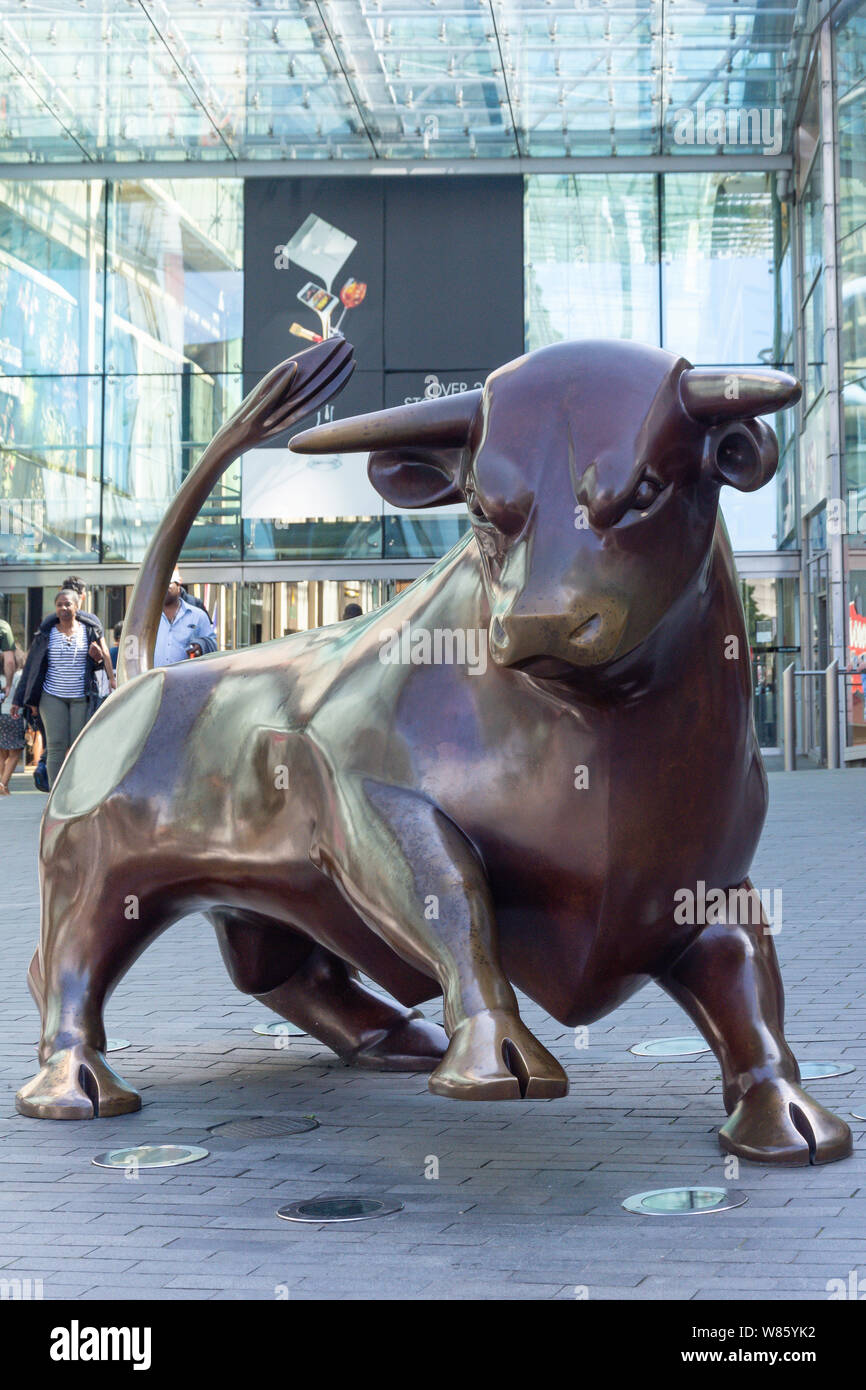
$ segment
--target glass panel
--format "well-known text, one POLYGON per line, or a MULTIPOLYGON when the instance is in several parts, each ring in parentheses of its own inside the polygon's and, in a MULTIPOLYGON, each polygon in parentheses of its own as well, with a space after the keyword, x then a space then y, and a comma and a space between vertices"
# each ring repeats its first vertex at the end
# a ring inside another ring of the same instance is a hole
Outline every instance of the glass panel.
POLYGON ((663 213, 663 266, 664 344, 696 364, 714 365, 747 364, 773 360, 774 305, 773 176, 760 173, 708 173, 670 176, 664 180, 663 213))
POLYGON ((102 182, 55 181, 0 181, 0 373, 88 374, 102 370, 102 343, 101 286, 104 222, 102 182))
POLYGON ((822 182, 820 161, 815 160, 802 201, 801 221, 803 230, 803 279, 802 296, 805 300, 823 263, 823 211, 822 182))
POLYGON ((529 350, 560 340, 585 337, 629 338, 658 343, 658 243, 656 185, 653 175, 599 175, 557 176, 539 175, 526 179, 525 227, 527 346, 529 350))
POLYGON ((380 559, 382 552, 382 519, 380 515, 375 517, 345 518, 320 518, 302 522, 277 519, 244 518, 244 551, 246 560, 331 559, 380 559))
POLYGON ((866 222, 866 84, 861 84, 856 90, 840 101, 837 114, 839 161, 839 229, 842 237, 866 222))
POLYGON ((777 541, 777 503, 775 486, 771 484, 753 493, 745 493, 729 487, 721 488, 720 505, 732 546, 735 551, 766 551, 775 549, 777 541))
POLYGON ((847 532, 853 537, 859 537, 854 544, 863 544, 866 536, 866 371, 862 368, 845 369, 843 383, 844 452, 846 475, 847 532))
POLYGON ((804 408, 809 409, 824 387, 825 375, 824 296, 823 274, 818 277, 803 309, 803 320, 806 357, 804 379, 804 408))
POLYGON ((775 481, 777 512, 776 519, 776 543, 779 549, 796 544, 796 537, 798 517, 796 482, 796 456, 794 447, 789 447, 781 458, 775 481))
POLYGON ((189 363, 214 374, 241 370, 243 181, 224 179, 190 179, 171 181, 122 182, 113 186, 108 221, 108 294, 110 309, 106 370, 113 373, 181 372, 189 363))
POLYGON ((777 234, 781 248, 776 271, 776 290, 777 330, 773 365, 786 365, 790 368, 794 362, 794 345, 793 341, 794 321, 794 259, 790 228, 790 203, 777 203, 778 215, 777 234))
POLYGON ((828 467, 829 445, 828 420, 826 398, 822 396, 806 417, 800 439, 800 466, 801 512, 804 517, 829 495, 829 471, 828 467))
POLYGON ((4 5, 0 89, 5 159, 228 160, 236 157, 262 159, 486 156, 689 153, 692 147, 676 141, 676 115, 702 106, 726 119, 725 149, 763 149, 765 142, 741 138, 740 117, 752 111, 783 115, 789 129, 799 51, 815 26, 808 7, 774 0, 770 5, 723 0, 685 5, 646 0, 542 2, 535 0, 438 0, 424 5, 406 0, 328 0, 320 5, 294 0, 171 0, 171 4, 103 0, 79 0, 75 3, 4 5))
MULTIPOLYGON (((103 560, 139 563, 155 530, 182 481, 222 423, 240 402, 243 387, 240 375, 214 376, 190 371, 182 375, 113 377, 106 378, 106 426, 103 560)), ((184 558, 240 560, 240 464, 235 461, 217 485, 194 525, 183 551, 184 558)))
POLYGON ((839 245, 839 266, 840 270, 842 311, 841 334, 842 357, 847 371, 866 373, 866 224, 843 239, 839 245))
POLYGON ((750 654, 755 725, 759 746, 763 748, 777 748, 781 742, 780 717, 781 672, 799 653, 797 608, 798 581, 794 579, 777 579, 766 577, 740 581, 750 654))
POLYGON ((471 526, 466 514, 445 516, 433 510, 426 512, 384 516, 384 555, 386 559, 409 558, 435 559, 451 548, 471 526))
POLYGON ((55 563, 98 558, 100 495, 99 485, 102 391, 101 377, 0 377, 0 561, 7 563, 55 563))
POLYGON ((842 7, 839 12, 842 18, 834 17, 834 22, 839 25, 835 37, 836 75, 838 93, 841 98, 853 87, 866 79, 866 10, 861 3, 842 7))

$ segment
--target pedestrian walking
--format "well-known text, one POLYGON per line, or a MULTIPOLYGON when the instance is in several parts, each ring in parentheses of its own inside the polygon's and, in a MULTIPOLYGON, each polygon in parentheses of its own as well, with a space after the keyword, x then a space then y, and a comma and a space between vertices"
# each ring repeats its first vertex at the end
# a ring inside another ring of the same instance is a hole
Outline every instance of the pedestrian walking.
POLYGON ((25 722, 20 713, 12 714, 13 707, 17 710, 16 699, 17 687, 20 683, 24 662, 23 652, 14 645, 12 650, 4 649, 3 658, 5 686, 0 706, 0 796, 9 796, 11 778, 20 761, 25 744, 25 722))
POLYGON ((175 570, 166 593, 156 639, 153 660, 153 666, 163 666, 177 663, 191 657, 213 652, 217 649, 216 631, 207 613, 203 608, 194 606, 181 595, 181 575, 175 570))
MULTIPOLYGON (((32 645, 16 695, 16 702, 41 716, 46 738, 48 784, 52 787, 69 748, 98 704, 99 694, 96 671, 105 668, 110 688, 116 685, 109 652, 101 628, 90 615, 80 612, 78 592, 65 588, 56 596, 54 619, 43 623, 32 645)), ((18 707, 11 712, 17 716, 18 707)))

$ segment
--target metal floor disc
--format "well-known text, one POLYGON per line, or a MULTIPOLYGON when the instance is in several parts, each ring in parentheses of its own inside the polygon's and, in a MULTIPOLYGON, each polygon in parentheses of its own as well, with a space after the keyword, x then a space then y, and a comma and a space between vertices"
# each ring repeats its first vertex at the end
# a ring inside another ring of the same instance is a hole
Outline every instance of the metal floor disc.
POLYGON ((744 1205, 748 1200, 747 1194, 741 1191, 714 1187, 675 1187, 648 1191, 628 1197, 622 1204, 625 1209, 634 1213, 658 1216, 702 1214, 727 1210, 744 1205))
POLYGON ((297 1222, 318 1224, 338 1222, 353 1222, 391 1214, 403 1210, 403 1202, 369 1197, 324 1196, 298 1202, 279 1208, 276 1214, 282 1219, 297 1222))
POLYGON ((286 1137, 310 1131, 320 1126, 319 1122, 311 1116, 253 1116, 234 1119, 209 1127, 209 1131, 214 1137, 238 1139, 261 1139, 286 1137))
POLYGON ((208 1150, 199 1147, 186 1145, 164 1145, 154 1144, 118 1149, 99 1154, 91 1160, 94 1165, 109 1168, 128 1168, 132 1166, 152 1168, 172 1167, 194 1162, 208 1156, 208 1150))
POLYGON ((853 1065, 835 1061, 816 1061, 800 1063, 801 1080, 813 1080, 846 1075, 852 1073, 856 1070, 853 1065))
POLYGON ((644 1041, 633 1046, 629 1050, 633 1055, 655 1057, 669 1057, 695 1055, 711 1051, 709 1045, 698 1035, 691 1035, 682 1037, 657 1039, 644 1041))

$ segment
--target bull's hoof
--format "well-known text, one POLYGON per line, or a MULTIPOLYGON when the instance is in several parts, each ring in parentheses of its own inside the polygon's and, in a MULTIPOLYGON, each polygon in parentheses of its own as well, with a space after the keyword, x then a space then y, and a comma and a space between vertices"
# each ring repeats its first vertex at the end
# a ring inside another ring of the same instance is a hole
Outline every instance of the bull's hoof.
POLYGON ((58 1051, 46 1061, 39 1073, 18 1092, 16 1102, 17 1111, 27 1117, 62 1120, 86 1120, 98 1117, 111 1117, 139 1110, 141 1106, 141 1097, 113 1071, 99 1051, 83 1043, 58 1051))
POLYGON ((753 1162, 797 1166, 830 1162, 849 1157, 853 1152, 852 1134, 847 1124, 818 1103, 797 1084, 780 1079, 768 1079, 753 1085, 740 1100, 719 1133, 719 1139, 722 1150, 753 1162))
POLYGON ((363 1069, 381 1071, 417 1072, 432 1071, 442 1059, 448 1046, 448 1039, 442 1027, 424 1018, 419 1011, 414 1012, 373 1043, 344 1058, 350 1065, 363 1069))
POLYGON ((433 1094, 460 1100, 505 1100, 558 1098, 568 1094, 568 1081, 562 1067, 523 1024, 516 1012, 490 1010, 471 1016, 460 1023, 454 1032, 443 1060, 430 1077, 428 1088, 433 1094))

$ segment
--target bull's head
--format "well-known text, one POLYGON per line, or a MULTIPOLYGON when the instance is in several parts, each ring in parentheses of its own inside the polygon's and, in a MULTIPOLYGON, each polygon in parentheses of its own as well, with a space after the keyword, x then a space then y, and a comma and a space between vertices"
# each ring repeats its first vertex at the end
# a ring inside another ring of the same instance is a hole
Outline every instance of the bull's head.
POLYGON ((800 383, 780 370, 696 369, 668 352, 628 342, 576 341, 545 347, 503 366, 489 376, 483 389, 398 407, 321 426, 295 437, 290 447, 305 453, 371 450, 368 475, 379 493, 397 507, 421 508, 466 501, 480 549, 491 610, 489 649, 496 663, 554 677, 576 668, 604 668, 640 647, 699 573, 710 552, 722 484, 751 492, 771 480, 779 461, 775 434, 757 416, 786 408, 800 397, 800 383))

